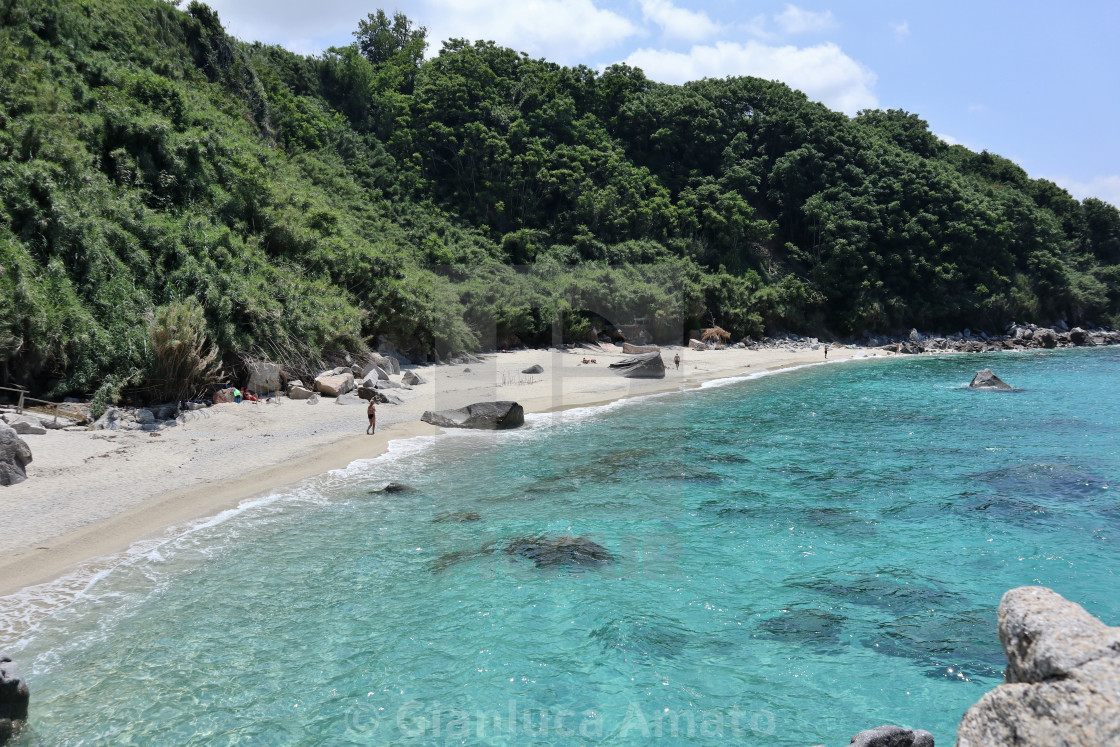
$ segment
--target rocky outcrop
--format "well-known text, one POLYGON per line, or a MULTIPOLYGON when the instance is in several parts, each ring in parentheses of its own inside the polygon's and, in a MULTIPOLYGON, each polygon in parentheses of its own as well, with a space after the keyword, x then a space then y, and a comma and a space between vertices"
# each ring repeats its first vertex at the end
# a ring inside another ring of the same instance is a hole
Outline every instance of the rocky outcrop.
POLYGON ((469 428, 478 429, 505 429, 519 426, 524 423, 524 411, 519 403, 506 401, 475 403, 462 408, 438 411, 425 411, 420 420, 441 427, 469 428))
POLYGON ((541 374, 544 372, 544 368, 539 364, 535 364, 525 369, 523 369, 521 373, 526 374, 541 374))
POLYGON ((406 370, 402 376, 402 383, 411 386, 429 383, 426 378, 411 370, 406 370))
POLYGON ((614 363, 608 364, 610 368, 620 375, 629 378, 665 378, 665 366, 659 352, 652 352, 626 358, 614 363))
POLYGON ((712 349, 707 343, 697 339, 689 339, 688 345, 689 349, 702 351, 706 351, 712 349))
POLYGON ((26 465, 32 461, 32 453, 26 442, 6 423, 0 421, 0 486, 7 486, 20 483, 27 479, 26 470, 26 465))
POLYGON ((861 732, 852 737, 849 747, 934 747, 934 738, 930 732, 922 730, 912 730, 890 725, 886 725, 861 732))
POLYGON ((1008 661, 1004 684, 987 693, 966 713, 958 728, 957 747, 994 747, 1013 744, 1019 747, 1095 747, 1120 744, 1120 628, 1107 626, 1074 603, 1045 587, 1019 587, 1005 593, 998 609, 998 633, 1008 661))
POLYGON ((355 380, 353 374, 348 369, 343 373, 327 373, 321 374, 316 378, 314 383, 316 391, 328 396, 338 396, 355 389, 355 380))
POLYGON ((1011 390, 1012 387, 1000 379, 989 369, 983 369, 976 374, 969 385, 970 388, 976 389, 999 390, 1011 390))
POLYGON ((622 345, 622 352, 627 355, 632 355, 656 352, 660 352, 660 347, 656 345, 636 345, 624 342, 622 345))
POLYGON ((27 720, 30 693, 27 683, 21 675, 17 665, 6 655, 0 653, 0 745, 20 732, 27 720))

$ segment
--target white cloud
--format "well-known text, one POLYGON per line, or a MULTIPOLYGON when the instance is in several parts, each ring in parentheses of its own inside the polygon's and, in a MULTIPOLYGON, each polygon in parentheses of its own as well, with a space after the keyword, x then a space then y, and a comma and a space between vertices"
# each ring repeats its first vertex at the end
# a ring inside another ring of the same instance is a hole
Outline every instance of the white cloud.
POLYGON ((791 4, 787 4, 784 10, 774 16, 774 20, 783 31, 788 34, 794 34, 824 31, 835 25, 835 19, 831 11, 817 12, 805 10, 791 4))
POLYGON ((897 40, 901 41, 907 38, 911 34, 907 20, 900 23, 890 23, 890 27, 897 40))
POLYGON ((1082 181, 1063 176, 1046 177, 1051 181, 1065 188, 1075 197, 1080 200, 1090 197, 1095 197, 1120 208, 1120 175, 1094 177, 1088 181, 1082 181))
POLYGON ((944 134, 932 133, 936 137, 942 141, 949 145, 959 145, 963 143, 952 136, 944 134))
POLYGON ((781 81, 834 109, 853 115, 860 109, 879 107, 873 88, 877 79, 875 73, 850 58, 835 44, 829 43, 803 48, 791 46, 770 46, 752 40, 743 44, 721 41, 713 45, 693 46, 687 54, 665 50, 639 49, 626 58, 626 63, 640 68, 652 79, 668 83, 681 83, 706 77, 716 78, 746 75, 781 81))
POLYGON ((642 14, 646 21, 655 23, 662 28, 664 34, 669 37, 695 41, 711 37, 722 30, 720 24, 713 22, 706 13, 693 11, 678 7, 669 0, 641 0, 642 14))
POLYGON ((429 37, 434 52, 438 52, 441 41, 453 37, 474 40, 492 40, 501 45, 564 64, 586 62, 586 56, 608 48, 637 33, 638 29, 631 21, 612 11, 599 8, 590 0, 428 0, 426 17, 439 19, 428 23, 429 37))
POLYGON ((305 54, 317 53, 330 46, 346 45, 353 41, 352 33, 369 11, 369 5, 355 0, 318 0, 314 12, 309 12, 305 4, 294 2, 276 2, 272 0, 203 0, 215 11, 230 34, 245 41, 259 41, 270 44, 279 44, 292 51, 305 54))

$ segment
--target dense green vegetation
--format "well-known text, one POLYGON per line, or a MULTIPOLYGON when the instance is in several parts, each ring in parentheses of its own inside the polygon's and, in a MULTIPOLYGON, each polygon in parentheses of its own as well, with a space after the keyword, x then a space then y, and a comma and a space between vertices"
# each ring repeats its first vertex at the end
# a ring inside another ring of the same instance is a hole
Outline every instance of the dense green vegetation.
POLYGON ((638 320, 662 340, 679 340, 684 330, 715 321, 738 337, 778 329, 836 335, 924 328, 994 327, 1009 320, 1120 323, 1120 211, 1096 199, 1080 202, 1001 157, 943 144, 916 114, 874 110, 849 119, 778 83, 745 77, 669 86, 651 82, 636 68, 565 68, 490 44, 452 40, 425 62, 425 32, 400 15, 356 19, 355 43, 313 58, 228 38, 214 12, 194 1, 184 11, 159 0, 0 0, 0 379, 33 385, 39 392, 113 395, 123 386, 160 390, 176 370, 159 351, 181 350, 173 359, 207 360, 212 344, 229 371, 245 356, 264 356, 305 372, 331 351, 360 351, 383 337, 416 355, 582 337, 604 317, 622 325, 638 320))

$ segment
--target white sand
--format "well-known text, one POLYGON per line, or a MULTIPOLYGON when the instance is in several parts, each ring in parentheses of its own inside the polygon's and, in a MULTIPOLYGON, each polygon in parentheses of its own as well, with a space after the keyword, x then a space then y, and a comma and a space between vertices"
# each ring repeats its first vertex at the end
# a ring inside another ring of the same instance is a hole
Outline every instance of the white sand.
MULTIPOLYGON (((822 350, 701 351, 664 349, 669 370, 662 380, 630 380, 611 372, 606 365, 624 356, 619 353, 524 351, 487 356, 481 364, 419 367, 415 370, 430 381, 411 390, 391 390, 404 400, 404 405, 378 405, 378 435, 367 436, 365 406, 341 406, 326 396, 316 404, 282 398, 278 404, 224 404, 188 413, 156 435, 140 431, 49 432, 24 437, 34 453, 25 483, 0 489, 4 531, 0 533, 0 596, 53 579, 75 568, 121 552, 138 541, 158 537, 175 525, 217 513, 250 498, 384 452, 389 440, 440 432, 419 420, 423 410, 453 408, 488 400, 516 400, 529 413, 600 404, 628 397, 694 387, 709 380, 824 361, 822 350), (533 376, 519 373, 535 363, 543 366, 545 373, 533 376), (671 359, 677 351, 683 360, 679 371, 673 369, 671 359), (583 357, 596 359, 596 365, 582 365, 583 357)), ((878 353, 835 347, 830 350, 829 361, 878 353)))

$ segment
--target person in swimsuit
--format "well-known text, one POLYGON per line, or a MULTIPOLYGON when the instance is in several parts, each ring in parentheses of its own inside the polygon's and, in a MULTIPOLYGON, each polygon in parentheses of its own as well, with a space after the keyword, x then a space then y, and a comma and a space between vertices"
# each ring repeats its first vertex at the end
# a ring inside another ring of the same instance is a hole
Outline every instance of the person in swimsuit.
POLYGON ((367 413, 369 424, 367 430, 367 434, 373 435, 375 431, 375 402, 371 399, 367 408, 367 413))

